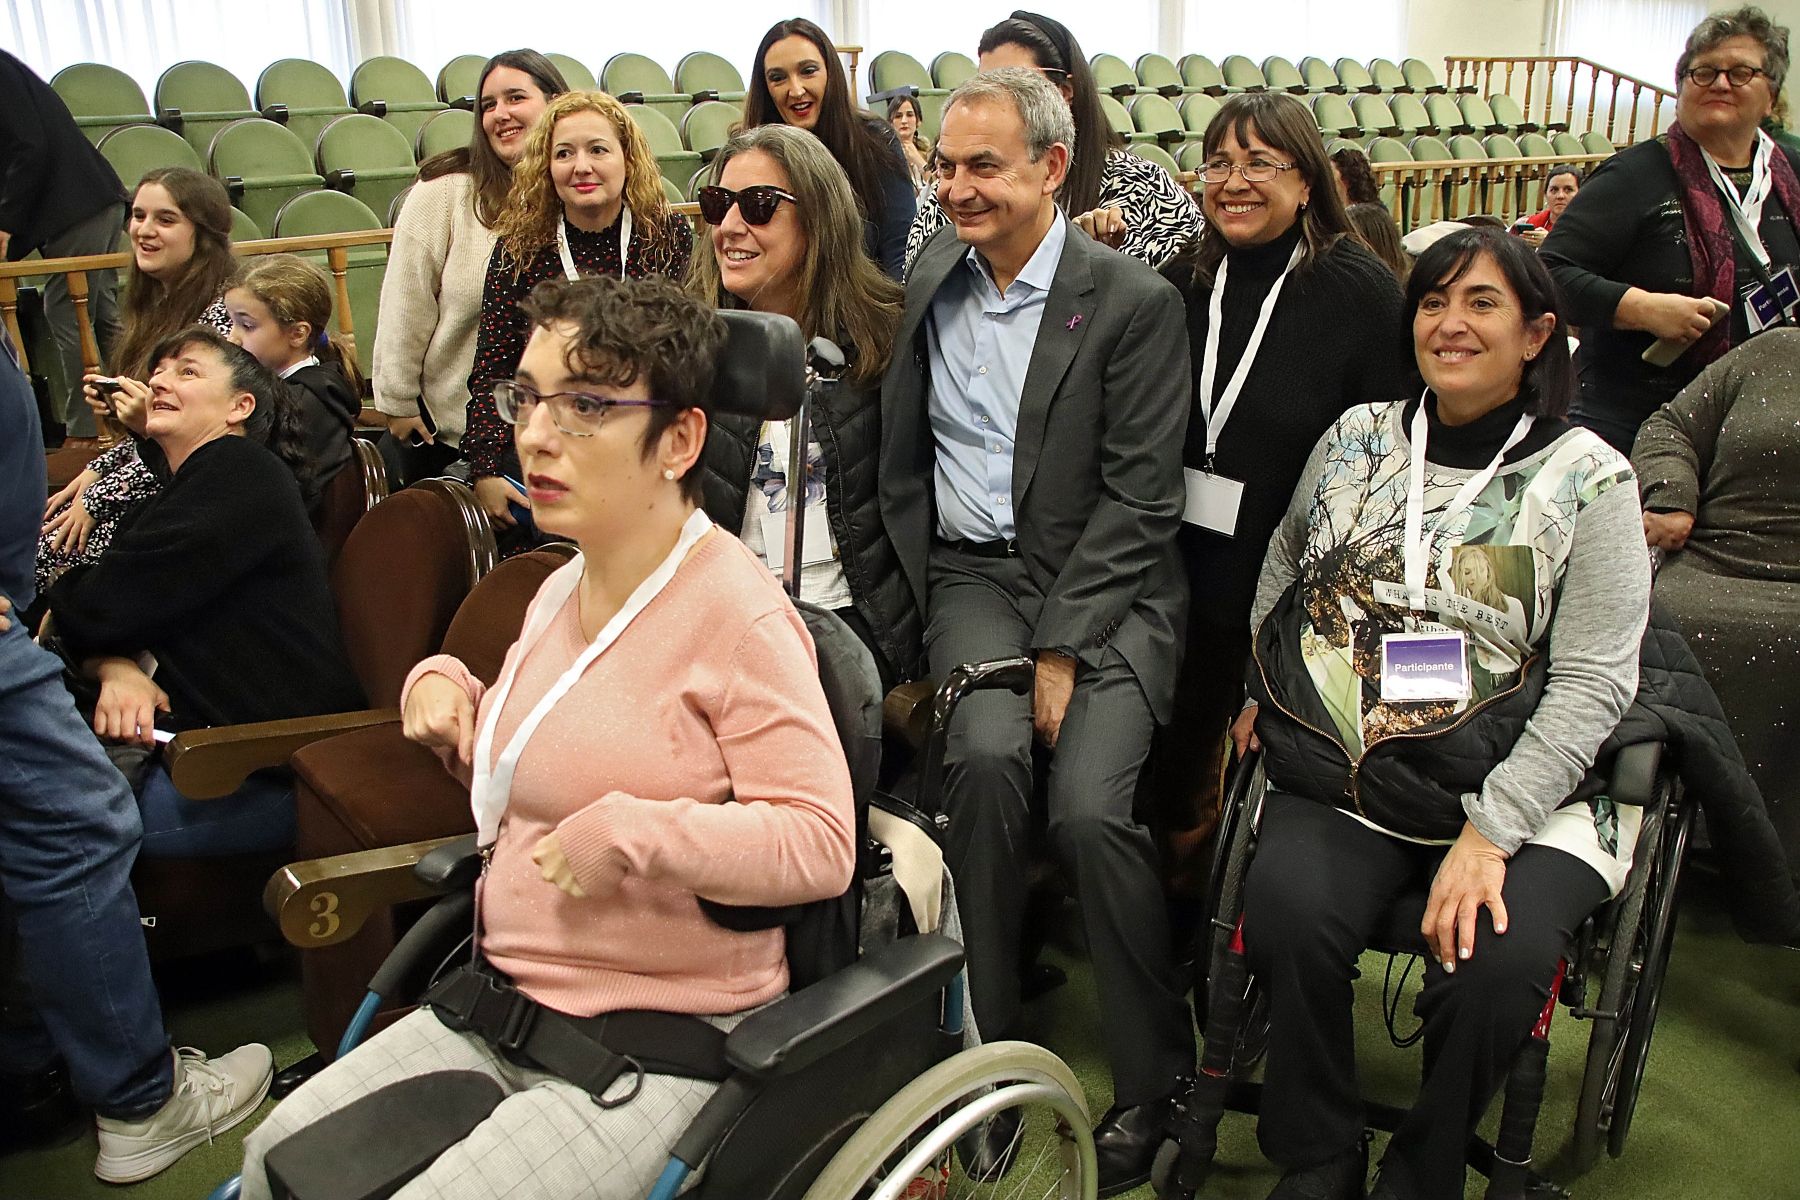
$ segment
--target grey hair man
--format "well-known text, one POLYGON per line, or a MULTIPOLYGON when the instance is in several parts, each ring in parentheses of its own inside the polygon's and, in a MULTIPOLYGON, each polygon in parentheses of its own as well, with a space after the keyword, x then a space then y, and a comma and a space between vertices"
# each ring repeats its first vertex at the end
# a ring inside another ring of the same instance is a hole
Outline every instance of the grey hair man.
MULTIPOLYGON (((1019 655, 1035 660, 1034 694, 975 693, 956 710, 945 755, 946 855, 961 897, 973 1011, 987 1039, 1015 1034, 1021 1007, 1020 959, 1031 836, 1035 739, 1051 753, 1046 800, 1050 846, 1078 892, 1106 1019, 1102 1035, 1113 1071, 1116 1103, 1096 1129, 1103 1197, 1147 1181, 1171 1096, 1194 1064, 1194 1039, 1172 953, 1153 840, 1131 811, 1154 725, 1169 718, 1187 595, 1175 543, 1185 493, 1180 455, 1191 395, 1184 310, 1178 292, 1151 269, 1094 241, 1056 207, 1076 135, 1066 102, 1040 72, 1013 68, 978 74, 949 97, 938 143, 937 199, 953 223, 925 244, 913 266, 894 357, 883 385, 879 504, 906 578, 926 616, 929 669, 940 677, 961 663, 1019 655)), ((1007 1170, 1018 1127, 1016 1116, 1003 1114, 958 1147, 970 1176, 992 1179, 1007 1170)))

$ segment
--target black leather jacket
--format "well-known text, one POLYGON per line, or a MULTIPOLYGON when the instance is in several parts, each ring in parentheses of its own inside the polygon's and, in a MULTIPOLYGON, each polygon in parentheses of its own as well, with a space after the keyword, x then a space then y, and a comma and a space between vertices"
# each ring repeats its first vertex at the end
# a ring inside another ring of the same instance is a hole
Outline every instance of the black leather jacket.
MULTIPOLYGON (((878 504, 877 471, 880 436, 879 389, 841 382, 816 401, 812 412, 813 436, 821 446, 825 472, 827 512, 855 609, 870 626, 885 657, 884 674, 899 681, 919 674, 922 657, 922 619, 900 570, 897 554, 882 524, 878 504)), ((717 524, 734 534, 741 532, 756 447, 760 440, 761 423, 749 418, 716 415, 711 422, 703 455, 703 507, 717 524)))

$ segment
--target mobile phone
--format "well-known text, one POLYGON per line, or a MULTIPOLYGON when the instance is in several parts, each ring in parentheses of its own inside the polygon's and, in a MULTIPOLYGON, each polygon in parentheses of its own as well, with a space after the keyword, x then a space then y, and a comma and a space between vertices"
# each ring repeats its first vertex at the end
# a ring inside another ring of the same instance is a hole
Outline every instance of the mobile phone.
POLYGON ((97 377, 90 379, 90 385, 103 395, 114 393, 121 390, 121 381, 116 377, 97 377))
MULTIPOLYGON (((509 500, 509 510, 520 527, 528 531, 534 536, 536 532, 532 510, 528 505, 509 500)), ((509 476, 499 476, 523 495, 527 493, 525 485, 519 480, 509 476)))
MULTIPOLYGON (((416 402, 419 419, 431 438, 435 439, 438 431, 436 423, 422 395, 416 402)), ((416 432, 408 436, 409 444, 416 447, 426 444, 425 438, 416 432)))

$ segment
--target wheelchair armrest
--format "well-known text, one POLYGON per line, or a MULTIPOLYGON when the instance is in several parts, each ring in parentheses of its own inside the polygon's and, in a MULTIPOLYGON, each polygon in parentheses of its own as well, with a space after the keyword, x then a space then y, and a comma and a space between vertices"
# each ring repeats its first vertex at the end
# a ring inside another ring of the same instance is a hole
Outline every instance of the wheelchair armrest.
POLYGON ((942 793, 943 759, 947 742, 947 730, 956 708, 970 693, 1003 688, 1021 696, 1030 695, 1035 685, 1035 660, 1027 655, 965 664, 953 668, 934 694, 928 718, 918 797, 921 810, 934 817, 938 811, 942 793))
POLYGON ((930 679, 920 679, 897 685, 883 697, 883 734, 916 749, 922 748, 926 739, 930 708, 930 702, 936 686, 930 679))
POLYGON ((435 847, 420 857, 414 866, 414 872, 421 884, 438 892, 459 891, 473 886, 481 871, 481 857, 477 845, 477 834, 469 834, 454 838, 435 847))
POLYGON ((421 879, 416 869, 418 863, 441 845, 471 840, 466 837, 452 837, 362 851, 291 864, 272 876, 264 890, 263 905, 289 943, 304 949, 333 945, 355 936, 373 913, 402 902, 439 895, 444 890, 421 879))
POLYGON ((356 729, 399 721, 397 709, 378 709, 191 730, 178 734, 164 749, 164 764, 179 794, 194 800, 217 798, 234 792, 251 773, 262 769, 285 766, 293 753, 314 741, 356 729))
POLYGON ((1657 775, 1661 764, 1663 743, 1655 741, 1625 745, 1615 754, 1610 773, 1609 797, 1617 804, 1633 805, 1643 808, 1651 805, 1655 796, 1657 775))
POLYGON ((878 949, 851 966, 748 1017, 731 1032, 726 1041, 726 1058, 737 1070, 764 1081, 796 1072, 875 1030, 901 1012, 946 986, 963 964, 964 952, 958 943, 937 933, 905 938, 878 949))

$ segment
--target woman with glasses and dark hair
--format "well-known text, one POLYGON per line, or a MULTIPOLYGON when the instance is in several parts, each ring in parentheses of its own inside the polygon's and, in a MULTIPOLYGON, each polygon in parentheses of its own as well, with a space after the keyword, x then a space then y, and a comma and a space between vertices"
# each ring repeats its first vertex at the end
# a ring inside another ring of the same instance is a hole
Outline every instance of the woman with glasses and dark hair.
MULTIPOLYGON (((1086 55, 1067 27, 1050 18, 1021 10, 984 32, 977 47, 980 70, 1015 66, 1039 71, 1058 88, 1074 116, 1076 137, 1067 177, 1056 197, 1059 206, 1088 236, 1158 268, 1201 231, 1200 213, 1192 198, 1165 169, 1124 152, 1123 141, 1108 121, 1086 55)), ((951 222, 932 187, 921 201, 905 246, 908 265, 936 232, 951 222)))
POLYGON ((493 384, 512 375, 530 332, 519 303, 543 280, 591 275, 682 278, 688 267, 693 245, 692 227, 668 204, 659 167, 646 137, 614 96, 597 92, 569 92, 552 100, 529 129, 512 174, 511 188, 494 226, 496 243, 486 268, 472 366, 467 377, 466 427, 462 443, 479 501, 511 546, 530 541, 529 505, 508 429, 493 408, 493 384))
POLYGON ((1302 103, 1286 95, 1267 93, 1232 96, 1208 128, 1203 166, 1205 231, 1163 272, 1185 296, 1196 388, 1184 456, 1190 498, 1179 536, 1192 585, 1186 657, 1178 686, 1176 715, 1156 756, 1160 795, 1176 838, 1178 862, 1186 864, 1210 831, 1218 806, 1226 730, 1241 707, 1248 642, 1247 621, 1263 554, 1314 441, 1342 412, 1355 405, 1393 400, 1408 386, 1399 326, 1400 287, 1392 271, 1354 235, 1314 122, 1302 103))
POLYGON ((1759 126, 1770 115, 1789 68, 1789 33, 1756 7, 1708 15, 1691 33, 1676 65, 1676 119, 1665 135, 1626 148, 1597 167, 1543 244, 1542 251, 1582 335, 1575 418, 1627 453, 1642 419, 1669 400, 1707 365, 1765 328, 1796 322, 1794 274, 1800 273, 1800 157, 1778 146, 1759 126))
POLYGON ((891 278, 901 278, 908 230, 915 210, 912 175, 895 134, 886 121, 858 110, 850 94, 847 76, 832 40, 818 25, 801 17, 775 23, 758 45, 744 106, 744 129, 780 123, 809 131, 824 144, 846 173, 865 219, 863 249, 891 278))
MULTIPOLYGON (((791 126, 769 125, 738 132, 724 146, 698 199, 710 233, 697 248, 687 290, 710 305, 777 313, 794 319, 807 339, 827 337, 843 350, 849 367, 839 384, 820 393, 811 413, 813 437, 804 469, 805 539, 801 563, 801 598, 835 611, 868 645, 887 684, 912 676, 921 652, 921 621, 880 517, 874 467, 879 451, 879 385, 888 364, 903 299, 902 289, 855 249, 862 233, 856 205, 843 171, 818 139, 791 126)), ((792 502, 789 424, 723 416, 711 423, 704 457, 706 506, 720 526, 736 532, 766 565, 779 571, 786 511, 792 502)))
POLYGON ((1318 440, 1268 547, 1253 606, 1252 703, 1232 729, 1240 750, 1260 742, 1267 779, 1259 844, 1246 875, 1242 936, 1249 967, 1268 990, 1271 1024, 1258 1143, 1285 1174, 1272 1197, 1356 1200, 1363 1198, 1367 1156, 1351 1011, 1354 965, 1395 898, 1430 880, 1422 931, 1430 949, 1416 1012, 1422 1023, 1426 1066, 1418 1098, 1389 1143, 1371 1200, 1449 1200, 1463 1196, 1466 1142, 1532 1029, 1572 931, 1626 879, 1642 814, 1577 787, 1637 690, 1639 644, 1647 619, 1650 576, 1631 464, 1594 434, 1564 419, 1575 385, 1555 285, 1535 253, 1501 230, 1469 229, 1446 236, 1418 258, 1404 303, 1423 394, 1350 408, 1318 440))
POLYGON ((397 218, 382 290, 380 321, 371 361, 375 408, 387 419, 388 433, 381 446, 403 485, 431 475, 458 458, 468 399, 468 366, 474 356, 482 286, 494 246, 495 232, 512 180, 512 167, 523 151, 531 128, 549 100, 569 90, 558 68, 539 52, 522 48, 497 54, 484 65, 477 86, 479 120, 467 146, 446 151, 420 163, 419 176, 397 218))
POLYGON ((717 529, 698 506, 710 391, 726 331, 718 314, 666 281, 602 278, 542 283, 525 304, 532 333, 515 373, 498 391, 541 528, 578 544, 581 553, 542 584, 492 688, 450 656, 430 657, 413 670, 401 700, 406 736, 434 750, 470 789, 478 840, 489 855, 477 891, 481 920, 472 962, 435 986, 424 1005, 296 1090, 246 1141, 242 1195, 249 1200, 271 1195, 263 1156, 287 1135, 382 1087, 432 1071, 469 1070, 492 1078, 506 1097, 473 1130, 439 1154, 400 1194, 487 1198, 521 1193, 550 1200, 641 1200, 664 1170, 672 1146, 723 1073, 694 1065, 694 1046, 722 1057, 723 1033, 789 988, 784 930, 733 931, 709 918, 699 898, 731 905, 782 906, 841 895, 851 882, 856 847, 851 783, 805 626, 777 582, 742 543, 717 529), (580 1041, 603 1038, 621 1057, 613 1078, 596 1076, 593 1056, 556 1055, 553 1037, 508 1041, 522 1026, 481 1021, 489 1002, 469 1010, 457 998, 498 993, 533 1027, 580 1041), (620 1013, 601 1033, 586 1019, 620 1013))

